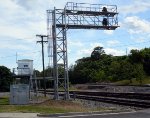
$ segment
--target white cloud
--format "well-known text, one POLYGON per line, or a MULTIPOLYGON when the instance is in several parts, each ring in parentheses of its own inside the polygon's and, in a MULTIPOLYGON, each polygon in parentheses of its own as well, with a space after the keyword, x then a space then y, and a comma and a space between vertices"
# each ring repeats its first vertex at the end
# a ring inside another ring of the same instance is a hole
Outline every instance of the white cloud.
MULTIPOLYGON (((44 8, 43 7, 44 13, 40 12, 43 10, 38 10, 39 7, 36 6, 38 8, 34 11, 30 11, 26 9, 19 5, 21 4, 17 4, 13 1, 15 0, 5 0, 5 3, 4 1, 0 1, 0 10, 1 14, 0 25, 1 25, 0 30, 0 36, 14 38, 22 38, 32 36, 37 34, 35 33, 46 33, 46 9, 44 8), (40 17, 43 16, 44 16, 45 14, 45 18, 44 20, 40 17)), ((35 5, 30 4, 33 6, 35 6, 35 5)))
POLYGON ((0 47, 0 49, 15 50, 13 49, 21 51, 22 50, 30 50, 31 49, 30 46, 28 46, 21 44, 14 44, 6 43, 2 43, 0 47))
POLYGON ((127 29, 130 34, 134 34, 145 33, 150 33, 150 22, 147 21, 143 19, 140 19, 140 18, 136 16, 131 16, 133 17, 127 17, 124 21, 125 24, 124 25, 127 29))
POLYGON ((126 14, 134 14, 142 12, 149 10, 150 6, 150 1, 148 0, 134 0, 136 1, 131 1, 131 4, 129 4, 125 6, 120 7, 119 10, 121 13, 126 14))
POLYGON ((20 8, 17 4, 15 4, 13 0, 7 0, 3 1, 1 0, 0 2, 1 10, 7 9, 12 10, 8 12, 12 12, 17 9, 20 8))
POLYGON ((103 48, 103 44, 99 43, 92 43, 88 45, 84 45, 80 47, 73 53, 74 55, 73 56, 75 57, 71 58, 73 57, 69 57, 72 59, 68 59, 71 61, 72 64, 73 60, 76 61, 76 60, 81 58, 84 57, 89 57, 91 54, 94 48, 98 46, 102 46, 103 48))
POLYGON ((85 45, 87 46, 85 47, 83 47, 78 50, 76 54, 78 56, 75 56, 79 58, 77 59, 84 57, 90 56, 92 52, 95 47, 99 46, 103 47, 103 44, 99 43, 91 43, 90 46, 85 45))
POLYGON ((89 38, 93 38, 96 34, 97 36, 98 31, 94 30, 86 30, 84 31, 85 35, 89 38))
POLYGON ((133 45, 131 48, 131 46, 127 48, 130 52, 131 50, 135 49, 139 50, 141 48, 137 47, 133 47, 133 45))
POLYGON ((110 54, 114 56, 116 56, 125 55, 125 51, 115 49, 111 48, 106 48, 104 49, 106 54, 110 54))
POLYGON ((92 51, 91 49, 82 49, 78 51, 77 50, 77 55, 80 56, 85 57, 90 56, 90 55, 92 51))
POLYGON ((75 47, 73 46, 78 47, 82 47, 83 45, 83 43, 81 41, 77 40, 70 40, 69 38, 68 43, 69 47, 75 47))
POLYGON ((135 42, 141 43, 145 41, 145 39, 143 38, 137 38, 133 40, 137 41, 135 42))
POLYGON ((22 28, 21 27, 12 25, 12 26, 7 25, 3 26, 5 25, 1 25, 0 30, 1 33, 0 34, 1 37, 7 37, 14 38, 19 39, 17 38, 22 38, 26 37, 30 35, 30 36, 34 34, 30 33, 30 31, 22 28))
POLYGON ((109 40, 111 41, 107 41, 107 45, 110 46, 114 46, 118 44, 119 44, 121 43, 117 40, 109 40))
POLYGON ((131 50, 140 50, 141 48, 133 46, 131 46, 127 48, 128 53, 127 51, 128 55, 129 54, 131 50))
POLYGON ((94 42, 96 43, 91 43, 90 46, 91 49, 93 49, 98 46, 103 47, 105 46, 101 43, 94 42))
POLYGON ((111 35, 115 32, 112 30, 104 30, 104 33, 110 35, 111 35))
POLYGON ((73 56, 72 53, 69 53, 68 55, 69 59, 68 57, 69 66, 71 64, 74 64, 76 60, 77 62, 77 60, 82 58, 85 57, 89 57, 91 55, 92 49, 82 48, 81 50, 81 48, 77 50, 73 53, 73 56))

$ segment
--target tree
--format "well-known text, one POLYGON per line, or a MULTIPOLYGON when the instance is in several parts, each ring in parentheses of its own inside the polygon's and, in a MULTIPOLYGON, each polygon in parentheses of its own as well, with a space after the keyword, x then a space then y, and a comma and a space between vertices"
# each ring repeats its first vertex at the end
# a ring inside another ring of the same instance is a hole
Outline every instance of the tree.
POLYGON ((112 81, 115 81, 120 80, 120 73, 121 75, 120 70, 121 66, 119 62, 117 61, 113 61, 109 67, 109 77, 110 75, 112 77, 112 81))
POLYGON ((104 49, 103 51, 103 47, 97 46, 97 48, 96 46, 91 54, 91 58, 95 60, 99 60, 104 53, 105 55, 104 49))
POLYGON ((142 57, 140 51, 138 50, 131 50, 130 52, 131 54, 129 56, 131 62, 134 63, 140 63, 142 61, 142 57))
POLYGON ((37 77, 41 77, 41 74, 39 70, 34 70, 34 75, 35 73, 37 77))
POLYGON ((145 73, 150 76, 150 48, 146 48, 141 50, 131 50, 131 54, 127 56, 114 56, 105 54, 103 47, 99 47, 99 46, 94 48, 91 54, 91 57, 85 57, 77 60, 75 65, 70 68, 69 73, 70 80, 72 84, 78 83, 82 83, 97 82, 112 82, 124 80, 130 80, 130 84, 131 83, 133 78, 136 78, 141 84, 142 82, 143 77, 144 79, 145 73))
POLYGON ((150 74, 150 48, 146 48, 140 51, 142 56, 142 61, 144 70, 149 76, 150 74))
POLYGON ((123 60, 122 62, 121 60, 121 65, 120 72, 121 70, 120 74, 121 72, 120 78, 121 76, 121 80, 130 80, 130 84, 132 81, 131 81, 133 77, 133 65, 129 62, 125 60, 123 60))
POLYGON ((90 74, 92 81, 93 82, 101 82, 105 81, 105 77, 106 78, 104 70, 99 70, 97 71, 92 71, 94 72, 90 74))
POLYGON ((125 80, 130 80, 130 83, 132 78, 133 67, 131 63, 126 60, 122 60, 120 61, 113 61, 111 64, 109 68, 109 72, 110 72, 109 76, 112 76, 112 80, 114 81, 125 80))
POLYGON ((136 80, 138 80, 142 86, 142 80, 144 77, 145 73, 143 67, 143 65, 141 64, 134 64, 134 68, 133 75, 135 79, 136 77, 136 80))
POLYGON ((8 70, 8 68, 4 66, 0 66, 0 91, 9 91, 10 85, 13 81, 12 74, 10 70, 9 68, 8 70))

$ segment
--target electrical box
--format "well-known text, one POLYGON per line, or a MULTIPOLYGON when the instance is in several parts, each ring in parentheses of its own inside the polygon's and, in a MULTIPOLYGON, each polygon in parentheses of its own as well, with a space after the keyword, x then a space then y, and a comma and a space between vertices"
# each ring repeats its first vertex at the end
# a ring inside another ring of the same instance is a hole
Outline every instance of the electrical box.
POLYGON ((25 84, 19 84, 15 85, 11 85, 10 88, 10 104, 18 105, 29 104, 29 85, 25 84))
POLYGON ((18 71, 18 75, 33 75, 33 60, 24 59, 22 60, 18 60, 18 69, 17 67, 18 71))

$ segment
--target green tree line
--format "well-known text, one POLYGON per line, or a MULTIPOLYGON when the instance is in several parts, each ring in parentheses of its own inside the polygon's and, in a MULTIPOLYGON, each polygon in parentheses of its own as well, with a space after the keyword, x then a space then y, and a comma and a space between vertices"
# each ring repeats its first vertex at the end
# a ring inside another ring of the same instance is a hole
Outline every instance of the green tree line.
MULTIPOLYGON (((150 78, 150 48, 146 48, 139 50, 131 50, 130 54, 125 56, 117 56, 109 55, 104 52, 103 47, 95 47, 91 53, 91 57, 85 57, 77 60, 75 64, 76 65, 71 65, 69 69, 69 75, 70 83, 73 84, 77 84, 101 82, 113 82, 125 80, 129 80, 131 84, 134 78, 142 84, 142 80, 146 77, 150 78)), ((13 82, 13 73, 11 73, 10 69, 4 66, 0 66, 0 91, 9 91, 10 84, 14 83, 13 82)), ((53 68, 48 68, 46 69, 45 70, 45 76, 48 77, 52 76, 53 72, 53 68)), ((60 77, 64 77, 63 68, 59 66, 58 70, 60 74, 59 75, 60 77)), ((53 81, 49 80, 46 83, 47 88, 52 87, 53 87, 53 81)), ((35 70, 37 78, 38 77, 42 77, 42 71, 35 70)), ((41 86, 45 86, 42 80, 41 82, 41 86)))
POLYGON ((70 66, 69 73, 70 81, 72 84, 83 83, 105 82, 113 82, 125 80, 130 80, 131 83, 132 81, 132 79, 136 79, 138 81, 142 84, 142 79, 146 76, 150 76, 150 48, 147 48, 139 50, 131 50, 130 54, 126 56, 118 56, 108 55, 104 53, 103 47, 96 47, 91 54, 91 57, 85 57, 76 61, 75 65, 70 66))
POLYGON ((10 68, 9 70, 8 68, 4 66, 0 66, 0 91, 9 91, 10 84, 13 82, 12 72, 11 74, 10 68))

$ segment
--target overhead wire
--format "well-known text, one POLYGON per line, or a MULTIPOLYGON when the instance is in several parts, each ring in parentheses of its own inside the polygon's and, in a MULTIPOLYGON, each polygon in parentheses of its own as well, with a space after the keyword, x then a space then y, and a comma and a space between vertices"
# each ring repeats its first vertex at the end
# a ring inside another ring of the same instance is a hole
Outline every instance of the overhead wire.
MULTIPOLYGON (((26 53, 24 54, 23 52, 21 53, 17 53, 17 55, 21 55, 31 54, 41 52, 39 51, 35 51, 33 52, 26 53)), ((7 55, 9 56, 4 56, 0 57, 0 58, 4 58, 15 57, 16 55, 7 55)))
POLYGON ((111 46, 111 48, 115 48, 128 46, 135 45, 139 45, 144 44, 150 42, 150 40, 148 41, 138 43, 134 43, 122 45, 115 46, 111 46))
POLYGON ((42 59, 42 55, 40 50, 39 56, 34 60, 34 64, 35 66, 33 67, 37 69, 42 68, 41 58, 40 60, 41 57, 42 59))
MULTIPOLYGON (((35 39, 35 35, 34 37, 30 37, 22 38, 14 38, 13 41, 16 40, 22 41, 28 39, 35 39)), ((11 39, 4 39, 4 41, 9 41, 13 39, 11 39)))

